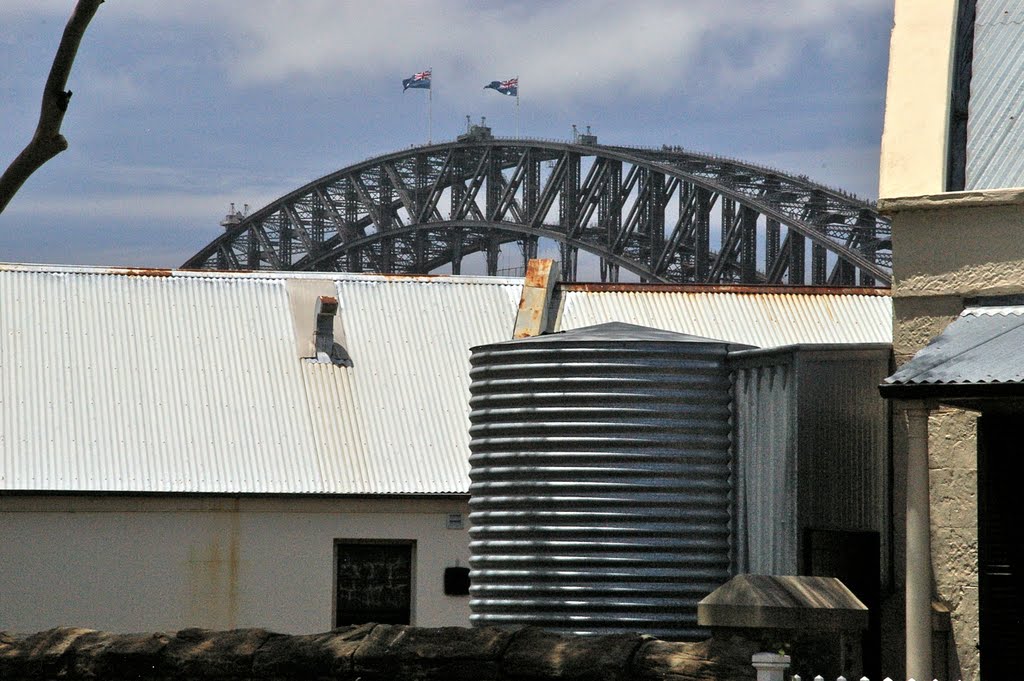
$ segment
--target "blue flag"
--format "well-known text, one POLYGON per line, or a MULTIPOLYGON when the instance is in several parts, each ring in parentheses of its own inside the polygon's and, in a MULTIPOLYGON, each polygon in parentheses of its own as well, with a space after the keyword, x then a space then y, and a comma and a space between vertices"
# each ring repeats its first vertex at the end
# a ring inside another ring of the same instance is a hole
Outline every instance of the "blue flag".
POLYGON ((402 83, 404 91, 410 88, 425 89, 431 89, 431 70, 428 70, 416 73, 409 78, 403 79, 402 83))
POLYGON ((518 77, 504 81, 498 81, 496 80, 485 86, 484 89, 494 89, 502 94, 512 96, 518 96, 518 77))

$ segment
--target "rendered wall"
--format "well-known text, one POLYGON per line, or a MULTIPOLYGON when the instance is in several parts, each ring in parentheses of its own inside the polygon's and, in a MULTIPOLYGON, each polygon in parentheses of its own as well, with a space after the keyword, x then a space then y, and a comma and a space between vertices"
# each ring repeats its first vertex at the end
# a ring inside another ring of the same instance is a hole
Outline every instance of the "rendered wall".
MULTIPOLYGON (((881 208, 892 215, 894 240, 894 353, 898 364, 902 364, 947 326, 973 296, 1024 294, 1024 245, 1019 235, 1024 232, 1024 191, 1009 189, 887 199, 880 202, 881 208)), ((935 649, 937 655, 946 657, 953 674, 966 680, 979 678, 983 659, 978 655, 979 625, 976 417, 971 413, 941 406, 933 411, 929 423, 929 449, 932 564, 936 598, 949 608, 951 631, 948 650, 935 649)), ((894 507, 898 514, 895 546, 902 547, 904 459, 906 448, 905 430, 898 419, 894 431, 894 507)), ((903 556, 897 556, 898 574, 902 585, 903 556)))
POLYGON ((940 192, 945 189, 947 145, 953 50, 953 40, 957 0, 897 0, 895 4, 893 32, 890 46, 885 115, 881 149, 880 182, 879 197, 908 196, 940 192))
POLYGON ((0 630, 34 631, 68 624, 117 632, 209 628, 261 627, 294 634, 324 631, 333 627, 334 545, 338 539, 380 539, 415 540, 412 623, 423 626, 467 626, 469 616, 468 597, 443 595, 444 567, 469 564, 467 530, 446 529, 447 513, 469 514, 465 498, 413 499, 270 499, 179 497, 82 497, 0 496, 0 630))
MULTIPOLYGON (((945 192, 946 167, 957 0, 896 0, 880 170, 879 209, 892 217, 894 274, 893 289, 894 319, 893 349, 897 365, 904 363, 959 315, 967 297, 1024 292, 1024 245, 1019 237, 1024 221, 1024 194, 1019 191, 945 192)), ((971 413, 941 407, 932 412, 929 427, 929 466, 932 554, 931 564, 936 598, 950 608, 951 633, 937 632, 935 639, 948 645, 936 647, 935 669, 940 679, 945 664, 954 679, 980 679, 978 644, 977 506, 976 419, 971 413)), ((905 499, 907 438, 904 420, 896 418, 893 431, 893 484, 895 591, 882 610, 889 641, 885 669, 902 667, 905 499)))
POLYGON ((958 300, 970 296, 1019 293, 1024 286, 1024 246, 1021 242, 1021 230, 1024 225, 1024 189, 1007 189, 973 192, 957 192, 931 196, 883 200, 881 206, 892 213, 894 252, 894 306, 902 302, 905 308, 909 298, 931 305, 920 312, 935 311, 931 316, 942 317, 959 313, 958 300), (936 307, 944 296, 951 299, 946 308, 936 307))

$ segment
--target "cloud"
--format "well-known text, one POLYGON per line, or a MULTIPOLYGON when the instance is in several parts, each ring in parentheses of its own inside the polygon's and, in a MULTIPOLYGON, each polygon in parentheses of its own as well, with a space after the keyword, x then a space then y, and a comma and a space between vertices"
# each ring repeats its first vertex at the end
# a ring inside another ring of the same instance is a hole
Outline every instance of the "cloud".
POLYGON ((73 4, 67 0, 5 0, 0 7, 0 18, 23 17, 31 16, 42 17, 70 16, 73 4))
POLYGON ((86 215, 90 220, 104 220, 121 225, 131 222, 144 225, 147 221, 181 220, 179 229, 188 230, 193 225, 212 225, 216 220, 216 216, 226 214, 230 203, 235 202, 240 211, 243 201, 249 203, 251 209, 261 207, 276 199, 276 195, 249 188, 241 188, 230 193, 168 192, 135 192, 111 195, 85 195, 54 197, 35 196, 15 198, 3 213, 4 222, 12 223, 22 218, 33 218, 44 214, 48 219, 61 218, 81 218, 86 215))
POLYGON ((747 48, 716 67, 732 86, 749 86, 765 78, 778 78, 796 58, 798 46, 810 37, 824 49, 847 30, 849 15, 881 12, 887 5, 883 0, 805 0, 801 1, 695 0, 685 3, 659 0, 631 3, 602 1, 499 5, 487 7, 456 0, 425 0, 414 3, 349 3, 306 1, 297 12, 294 3, 255 2, 243 14, 226 15, 233 3, 214 3, 212 7, 231 28, 224 36, 232 45, 225 66, 238 82, 248 84, 278 83, 292 78, 321 78, 330 73, 343 79, 370 74, 393 79, 432 65, 440 88, 452 83, 458 87, 519 74, 525 94, 549 97, 571 97, 607 88, 628 92, 666 92, 685 88, 705 51, 740 42, 747 48))
POLYGON ((749 154, 745 160, 757 164, 775 168, 792 175, 807 174, 813 181, 854 193, 863 199, 875 199, 878 193, 878 145, 860 147, 836 146, 803 150, 781 151, 767 151, 749 154))
MULTIPOLYGON (((313 178, 365 156, 393 150, 426 135, 424 92, 400 95, 399 80, 427 66, 435 68, 434 135, 447 135, 460 126, 462 113, 486 114, 498 135, 512 130, 513 102, 481 87, 494 78, 521 77, 523 131, 539 137, 568 136, 570 123, 594 124, 602 142, 629 144, 677 143, 775 165, 863 193, 874 194, 885 41, 892 0, 641 0, 631 3, 591 0, 472 2, 468 0, 302 0, 179 0, 163 2, 105 2, 88 30, 69 86, 77 92, 65 130, 73 146, 29 182, 0 218, 0 251, 4 257, 71 261, 108 248, 100 260, 114 261, 117 249, 146 241, 156 248, 182 231, 178 263, 220 232, 216 223, 232 203, 261 207, 313 178)), ((0 85, 11 85, 0 105, 0 151, 12 158, 26 142, 38 112, 39 89, 74 0, 0 0, 0 85)), ((159 264, 142 249, 132 252, 138 263, 159 264)))
POLYGON ((116 102, 123 105, 143 102, 147 101, 146 94, 146 89, 138 74, 125 70, 112 70, 108 67, 107 69, 91 68, 83 68, 83 73, 78 77, 79 82, 87 84, 89 97, 102 98, 107 102, 116 102))
MULTIPOLYGON (((330 79, 332 86, 356 87, 374 77, 389 85, 417 70, 433 66, 438 90, 477 89, 493 78, 520 76, 523 96, 565 101, 582 97, 593 100, 633 94, 656 95, 699 88, 709 82, 742 89, 785 76, 801 57, 800 52, 810 41, 823 59, 842 60, 844 52, 833 46, 850 44, 851 18, 880 15, 890 11, 890 0, 643 0, 629 4, 610 0, 565 0, 551 3, 513 2, 483 5, 467 0, 407 0, 400 2, 339 2, 335 0, 304 0, 301 4, 279 0, 180 0, 172 3, 105 3, 100 21, 212 26, 222 67, 238 87, 262 87, 298 80, 308 86, 330 79)), ((36 12, 53 16, 66 3, 14 0, 0 14, 36 12)))

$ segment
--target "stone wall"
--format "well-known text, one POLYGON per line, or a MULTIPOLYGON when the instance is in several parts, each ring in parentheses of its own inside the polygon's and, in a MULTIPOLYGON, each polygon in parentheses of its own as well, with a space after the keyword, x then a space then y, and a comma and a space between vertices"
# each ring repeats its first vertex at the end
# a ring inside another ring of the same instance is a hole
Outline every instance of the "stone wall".
POLYGON ((979 641, 978 509, 977 501, 976 414, 950 408, 940 408, 932 412, 929 422, 929 466, 933 576, 936 596, 950 611, 951 640, 948 651, 936 650, 947 654, 947 660, 934 659, 935 669, 941 669, 938 664, 945 664, 950 671, 950 678, 961 678, 967 681, 980 678, 979 641))
POLYGON ((137 681, 301 681, 340 680, 349 681, 708 681, 751 681, 755 675, 750 661, 756 645, 739 637, 694 643, 671 643, 636 634, 595 637, 564 636, 534 628, 494 629, 430 628, 367 624, 310 635, 282 635, 259 629, 220 631, 189 629, 173 633, 119 634, 76 628, 60 628, 27 635, 0 632, 0 678, 30 681, 137 681))

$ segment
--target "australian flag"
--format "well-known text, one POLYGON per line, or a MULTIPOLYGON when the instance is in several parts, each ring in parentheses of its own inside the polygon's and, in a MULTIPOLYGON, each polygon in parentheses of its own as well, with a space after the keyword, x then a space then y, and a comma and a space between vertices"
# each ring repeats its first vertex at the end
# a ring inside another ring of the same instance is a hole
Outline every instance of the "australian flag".
POLYGON ((484 87, 484 89, 494 89, 500 93, 505 95, 518 96, 518 77, 503 81, 493 81, 484 87))
POLYGON ((410 88, 431 89, 431 70, 427 70, 425 71, 416 73, 409 78, 403 79, 402 83, 404 91, 410 88))

